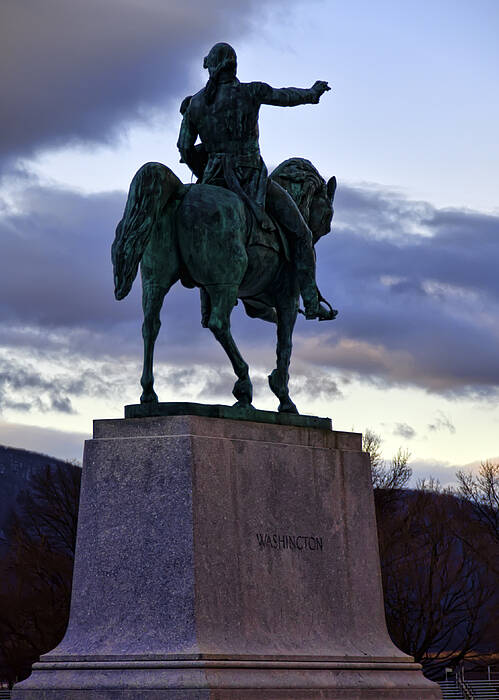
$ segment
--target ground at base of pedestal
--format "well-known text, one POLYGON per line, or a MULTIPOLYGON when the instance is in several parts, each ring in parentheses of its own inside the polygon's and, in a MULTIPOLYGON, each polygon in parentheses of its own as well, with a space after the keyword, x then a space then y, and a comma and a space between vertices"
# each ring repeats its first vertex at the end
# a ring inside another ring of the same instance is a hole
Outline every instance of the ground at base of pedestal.
POLYGON ((27 700, 441 700, 440 690, 430 691, 419 689, 404 690, 396 689, 369 689, 358 691, 354 689, 332 690, 262 690, 258 691, 242 689, 225 691, 171 689, 145 690, 135 690, 131 689, 123 690, 70 690, 62 689, 58 691, 37 691, 12 697, 27 700))

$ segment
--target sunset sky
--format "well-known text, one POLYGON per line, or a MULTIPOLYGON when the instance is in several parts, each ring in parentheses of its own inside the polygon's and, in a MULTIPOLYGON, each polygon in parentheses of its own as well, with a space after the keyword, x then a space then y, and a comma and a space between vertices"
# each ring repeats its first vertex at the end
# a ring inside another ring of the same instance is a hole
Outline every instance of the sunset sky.
MULTIPOLYGON (((110 248, 134 172, 147 160, 163 161, 188 183, 191 174, 178 163, 177 141, 180 100, 202 88, 207 78, 201 62, 213 43, 226 40, 238 51, 239 79, 264 81, 276 86, 310 87, 315 80, 328 80, 332 88, 317 104, 288 109, 262 107, 260 148, 269 170, 291 155, 309 158, 326 178, 336 174, 338 184, 332 232, 317 245, 318 282, 322 292, 340 312, 334 323, 297 322, 291 371, 292 394, 301 413, 331 416, 335 429, 380 432, 387 459, 400 445, 409 448, 416 477, 431 473, 449 484, 456 467, 499 456, 499 89, 499 4, 494 0, 418 2, 411 0, 252 0, 2 0, 0 12, 0 71, 2 90, 0 158, 0 443, 81 460, 83 440, 90 435, 92 418, 122 417, 124 404, 137 402, 140 394, 141 338, 140 281, 125 301, 114 301, 110 248)), ((231 403, 234 378, 225 354, 208 331, 200 327, 199 293, 176 286, 166 298, 157 348, 156 383, 160 399, 231 403)), ((275 327, 245 317, 239 305, 233 312, 233 334, 253 373, 256 408, 276 409, 276 401, 265 381, 275 362, 275 327)))

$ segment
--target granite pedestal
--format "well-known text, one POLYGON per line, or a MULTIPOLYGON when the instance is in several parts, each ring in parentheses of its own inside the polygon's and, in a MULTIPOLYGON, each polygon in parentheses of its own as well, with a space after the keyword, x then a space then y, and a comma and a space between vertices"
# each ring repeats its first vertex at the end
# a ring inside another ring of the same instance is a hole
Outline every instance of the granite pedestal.
POLYGON ((94 438, 85 444, 82 490, 70 622, 62 643, 37 663, 31 677, 14 688, 13 700, 320 700, 379 698, 433 700, 441 697, 438 687, 424 678, 418 664, 395 648, 388 636, 384 617, 369 458, 361 450, 361 435, 323 429, 186 415, 94 421, 94 438))

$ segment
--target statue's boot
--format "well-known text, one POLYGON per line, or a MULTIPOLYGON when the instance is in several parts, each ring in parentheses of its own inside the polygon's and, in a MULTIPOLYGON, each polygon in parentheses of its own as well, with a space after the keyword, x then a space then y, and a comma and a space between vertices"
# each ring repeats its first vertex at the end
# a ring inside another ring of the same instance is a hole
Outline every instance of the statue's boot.
POLYGON ((315 280, 315 254, 312 234, 296 203, 286 191, 275 182, 270 181, 270 185, 267 194, 267 205, 271 214, 283 228, 289 240, 298 283, 305 308, 305 315, 307 319, 331 320, 335 318, 337 313, 319 292, 315 280), (322 305, 321 301, 325 302, 329 309, 322 305))
POLYGON ((319 319, 319 321, 330 320, 334 320, 338 313, 327 301, 323 299, 318 290, 315 281, 314 276, 310 275, 310 271, 298 270, 298 280, 305 309, 305 316, 307 320, 319 319), (323 305, 321 301, 325 302, 329 308, 323 305))
POLYGON ((328 320, 332 320, 336 317, 338 312, 332 308, 330 304, 321 295, 317 287, 315 279, 315 255, 311 241, 308 246, 305 236, 296 239, 295 263, 300 291, 303 301, 305 309, 305 317, 309 320, 317 319, 321 321, 328 320), (327 308, 321 303, 323 300, 329 308, 327 308))

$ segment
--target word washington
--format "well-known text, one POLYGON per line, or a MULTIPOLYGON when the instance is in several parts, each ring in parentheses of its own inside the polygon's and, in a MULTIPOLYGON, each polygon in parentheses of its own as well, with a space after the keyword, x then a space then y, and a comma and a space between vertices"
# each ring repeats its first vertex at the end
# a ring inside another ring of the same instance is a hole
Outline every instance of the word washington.
POLYGON ((260 549, 269 548, 281 550, 281 549, 300 550, 312 550, 323 551, 323 537, 282 535, 263 533, 256 533, 257 539, 260 549))

